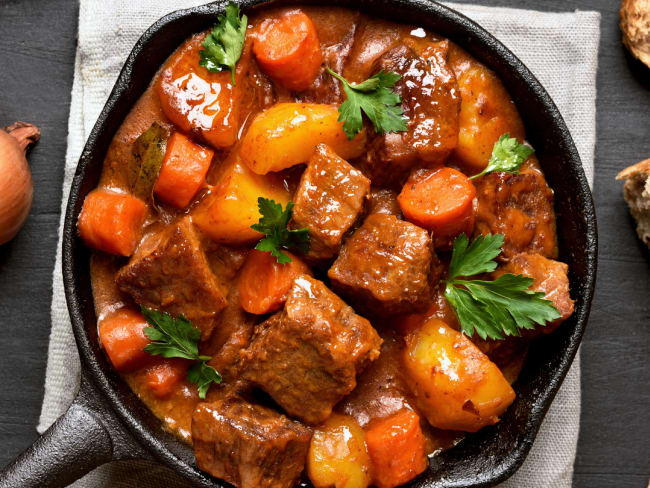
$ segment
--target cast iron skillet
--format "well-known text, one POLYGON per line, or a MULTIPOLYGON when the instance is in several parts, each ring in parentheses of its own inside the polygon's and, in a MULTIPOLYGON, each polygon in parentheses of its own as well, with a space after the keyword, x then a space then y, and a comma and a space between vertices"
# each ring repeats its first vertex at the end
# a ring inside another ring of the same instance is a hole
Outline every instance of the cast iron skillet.
MULTIPOLYGON (((496 72, 515 101, 524 121, 530 142, 535 147, 549 184, 555 191, 561 260, 569 264, 572 297, 576 299, 575 314, 554 333, 535 342, 516 386, 517 398, 499 423, 469 436, 460 445, 431 460, 431 469, 414 481, 411 486, 437 488, 492 486, 512 475, 525 459, 545 414, 573 360, 586 325, 595 283, 597 245, 596 222, 591 194, 572 138, 553 101, 530 71, 503 45, 474 22, 439 4, 425 0, 328 0, 326 4, 346 6, 395 21, 419 25, 454 41, 496 72)), ((34 444, 0 474, 0 487, 63 487, 99 465, 114 460, 143 458, 157 461, 173 469, 198 487, 221 487, 226 485, 196 469, 192 449, 161 429, 161 424, 136 397, 110 366, 98 343, 89 272, 89 251, 77 236, 76 222, 85 197, 97 184, 103 160, 115 132, 163 62, 187 37, 212 25, 225 7, 224 1, 168 14, 147 30, 134 47, 85 146, 73 181, 66 213, 63 240, 63 272, 66 297, 82 365, 81 387, 76 399, 68 411, 34 444)), ((239 3, 247 10, 264 0, 244 0, 239 3)))

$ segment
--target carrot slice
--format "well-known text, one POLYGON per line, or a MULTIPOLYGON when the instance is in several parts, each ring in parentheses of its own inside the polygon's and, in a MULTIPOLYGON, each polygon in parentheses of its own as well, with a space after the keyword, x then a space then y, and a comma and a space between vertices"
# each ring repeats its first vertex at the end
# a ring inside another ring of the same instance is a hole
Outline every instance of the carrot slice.
POLYGON ((81 237, 88 246, 108 253, 125 256, 131 256, 141 237, 141 229, 147 210, 147 206, 143 201, 128 194, 124 194, 103 190, 95 190, 88 194, 84 202, 78 221, 78 230, 81 237))
POLYGON ((188 360, 177 358, 163 359, 158 362, 147 369, 144 382, 156 397, 161 398, 169 396, 185 377, 190 364, 188 360))
POLYGON ((291 10, 278 17, 267 18, 261 24, 253 45, 253 51, 261 68, 273 79, 290 90, 299 91, 306 89, 312 84, 320 69, 323 59, 319 41, 315 28, 310 18, 300 10, 291 10))
POLYGON ((435 170, 422 170, 414 172, 404 186, 398 198, 401 209, 407 219, 416 224, 433 232, 435 245, 439 247, 446 247, 450 244, 454 237, 464 232, 469 235, 473 229, 475 212, 474 201, 476 190, 469 178, 459 171, 446 167, 435 170))
POLYGON ((291 262, 286 264, 279 264, 276 258, 267 252, 253 250, 249 254, 241 272, 238 284, 242 308, 249 313, 258 314, 265 314, 279 310, 286 300, 295 278, 304 274, 312 274, 307 265, 294 255, 286 251, 283 251, 291 258, 291 262))
POLYGON ((187 207, 196 193, 205 183, 205 178, 213 157, 214 151, 194 143, 187 137, 181 133, 175 132, 169 139, 159 175, 154 187, 154 192, 158 198, 167 203, 181 209, 187 207))
POLYGON ((132 371, 144 366, 152 361, 152 356, 143 350, 150 342, 143 330, 150 326, 140 313, 130 309, 123 308, 99 322, 98 329, 101 343, 115 369, 120 372, 132 371))
POLYGON ((373 482, 378 488, 392 488, 403 484, 411 480, 424 471, 428 465, 425 449, 425 439, 419 423, 419 416, 411 410, 403 410, 391 416, 372 422, 366 433, 366 443, 372 464, 373 482))

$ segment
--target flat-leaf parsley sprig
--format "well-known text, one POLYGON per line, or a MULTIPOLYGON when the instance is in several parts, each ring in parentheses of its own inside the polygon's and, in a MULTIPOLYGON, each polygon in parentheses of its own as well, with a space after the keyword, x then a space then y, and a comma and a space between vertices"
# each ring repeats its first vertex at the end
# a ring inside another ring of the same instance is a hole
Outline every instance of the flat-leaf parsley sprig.
POLYGON ((288 202, 284 211, 281 205, 272 200, 261 197, 258 197, 258 204, 259 211, 262 216, 257 224, 250 225, 252 229, 266 235, 263 239, 259 241, 255 248, 261 251, 270 252, 272 256, 276 257, 278 263, 285 264, 291 262, 291 258, 285 253, 281 249, 290 249, 295 248, 306 254, 309 249, 309 233, 307 228, 293 230, 288 228, 288 224, 291 218, 294 206, 293 202, 288 202))
POLYGON ((235 85, 235 67, 242 54, 248 21, 246 14, 240 17, 240 10, 238 5, 231 2, 225 8, 226 16, 218 16, 218 24, 216 24, 211 33, 207 35, 202 44, 204 49, 199 52, 200 56, 199 65, 203 66, 212 72, 220 72, 228 68, 231 72, 231 77, 233 85, 235 85))
POLYGON ((463 234, 454 240, 449 277, 446 281, 445 296, 457 315, 462 330, 469 338, 476 331, 481 338, 502 339, 506 336, 520 336, 520 329, 535 329, 535 324, 543 325, 560 317, 559 313, 551 301, 544 298, 545 293, 529 290, 534 280, 522 275, 504 274, 492 281, 467 279, 473 275, 494 271, 497 265, 494 259, 500 254, 504 239, 503 234, 479 236, 470 244, 467 236, 463 234))
POLYGON ((362 117, 362 110, 373 124, 375 131, 379 134, 390 132, 406 131, 408 129, 401 105, 401 97, 391 89, 401 77, 398 73, 381 71, 359 84, 353 84, 326 66, 327 71, 342 83, 347 99, 339 108, 339 121, 344 123, 343 128, 349 140, 353 139, 356 134, 361 131, 363 126, 362 117))
POLYGON ((513 173, 518 173, 523 163, 534 151, 534 149, 524 144, 520 144, 516 138, 510 137, 510 133, 504 133, 494 145, 488 164, 483 171, 471 177, 470 180, 497 171, 513 173))
POLYGON ((181 314, 177 319, 169 314, 144 307, 141 308, 142 313, 151 327, 144 328, 144 333, 152 342, 145 347, 144 351, 153 355, 157 355, 167 358, 182 358, 194 361, 193 365, 187 370, 187 377, 190 382, 197 385, 199 397, 203 399, 212 383, 220 384, 222 380, 221 375, 211 366, 207 364, 211 357, 199 354, 198 345, 201 335, 200 331, 188 320, 181 314))

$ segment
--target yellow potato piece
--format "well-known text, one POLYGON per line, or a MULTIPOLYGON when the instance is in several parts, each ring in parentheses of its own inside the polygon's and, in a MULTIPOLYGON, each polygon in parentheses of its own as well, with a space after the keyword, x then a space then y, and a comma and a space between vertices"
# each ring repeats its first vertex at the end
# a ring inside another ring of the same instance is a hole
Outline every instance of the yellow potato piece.
POLYGON ((482 65, 477 64, 464 71, 458 78, 458 83, 462 99, 459 120, 459 130, 458 143, 451 157, 460 164, 470 173, 478 173, 486 167, 491 155, 494 144, 503 134, 508 133, 523 143, 525 136, 524 125, 514 104, 506 90, 496 75, 482 65))
POLYGON ((192 212, 193 222, 206 234, 214 240, 222 244, 237 245, 250 244, 260 239, 262 235, 249 227, 259 222, 260 215, 258 208, 258 197, 264 197, 286 206, 290 199, 290 194, 284 185, 282 180, 275 175, 267 175, 261 176, 252 172, 238 160, 234 160, 223 172, 219 182, 192 212))
POLYGON ((308 475, 313 485, 317 488, 367 488, 371 482, 370 465, 370 460, 365 443, 365 434, 354 418, 346 415, 333 414, 325 423, 315 429, 310 445, 307 464, 308 475))
POLYGON ((432 426, 442 429, 476 432, 484 426, 495 424, 501 415, 514 400, 515 393, 497 366, 492 362, 465 336, 438 319, 430 319, 419 329, 407 336, 404 353, 405 377, 416 398, 417 405, 432 426))
POLYGON ((359 156, 365 151, 366 137, 365 130, 357 134, 352 140, 348 140, 342 128, 342 123, 337 120, 339 115, 336 106, 321 104, 294 103, 279 103, 258 115, 253 121, 241 142, 240 153, 243 162, 253 171, 258 174, 265 174, 269 172, 276 172, 292 166, 306 162, 313 154, 317 145, 321 143, 328 144, 337 155, 346 160, 359 156))

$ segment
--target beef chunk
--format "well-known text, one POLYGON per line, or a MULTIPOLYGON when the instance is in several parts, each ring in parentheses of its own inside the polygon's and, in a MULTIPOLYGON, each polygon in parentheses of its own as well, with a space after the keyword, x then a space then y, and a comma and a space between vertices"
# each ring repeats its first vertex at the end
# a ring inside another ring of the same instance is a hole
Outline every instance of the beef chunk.
POLYGON ((401 96, 404 113, 408 119, 406 132, 389 133, 376 136, 371 143, 366 159, 362 164, 362 169, 368 174, 375 185, 395 187, 401 185, 410 171, 420 161, 430 166, 440 164, 445 161, 457 144, 459 127, 460 100, 456 76, 447 64, 448 42, 444 41, 435 43, 422 41, 416 45, 412 43, 399 45, 382 55, 377 62, 373 73, 381 70, 395 72, 401 75, 393 90, 401 96))
POLYGON ((248 403, 236 397, 232 397, 213 403, 200 403, 192 415, 192 436, 196 460, 199 468, 240 488, 292 488, 299 478, 304 466, 311 436, 310 429, 268 408, 248 403))
POLYGON ((478 206, 474 234, 505 234, 505 241, 500 259, 505 262, 520 253, 538 253, 549 258, 556 258, 558 255, 553 192, 547 185, 543 175, 535 170, 527 170, 517 174, 497 172, 486 175, 474 181, 477 191, 478 206))
POLYGON ((359 13, 346 9, 331 7, 325 8, 311 8, 306 11, 316 28, 323 56, 323 66, 315 80, 309 88, 298 94, 292 94, 298 102, 312 103, 341 104, 345 98, 340 82, 330 75, 323 67, 327 66, 338 73, 342 71, 354 42, 355 35, 359 13))
POLYGON ((120 290, 131 295, 137 304, 167 312, 174 316, 183 314, 201 330, 203 340, 207 339, 212 331, 216 317, 226 305, 227 291, 211 271, 197 234, 191 222, 186 218, 175 224, 153 233, 146 238, 128 263, 117 274, 116 281, 120 290))
POLYGON ((368 366, 359 377, 359 384, 351 394, 347 396, 336 406, 335 410, 353 417, 364 428, 373 420, 390 416, 405 408, 413 408, 409 399, 410 391, 401 374, 404 345, 403 339, 393 330, 387 326, 382 332, 383 343, 381 347, 381 354, 378 359, 368 366))
POLYGON ((232 286, 228 298, 228 303, 217 319, 212 333, 208 341, 201 343, 200 348, 201 353, 212 357, 209 364, 222 374, 225 382, 232 383, 239 377, 240 357, 240 351, 249 345, 254 330, 255 320, 254 316, 245 312, 241 306, 238 286, 232 286))
POLYGON ((568 264, 545 258, 539 254, 532 254, 522 253, 512 257, 508 263, 498 268, 493 274, 495 278, 506 273, 529 276, 534 279, 531 289, 545 293, 545 298, 553 302, 561 317, 543 327, 535 327, 535 333, 549 333, 556 329, 561 323, 573 314, 574 308, 574 302, 570 296, 568 273, 568 264))
POLYGON ((308 257, 315 260, 325 260, 333 258, 339 250, 344 235, 355 222, 363 210, 366 197, 369 191, 370 182, 364 175, 338 156, 326 145, 320 144, 311 158, 303 174, 298 188, 294 196, 295 204, 291 226, 295 228, 309 228, 310 246, 308 257))
POLYGON ((240 248, 227 246, 219 244, 211 239, 204 239, 202 242, 205 253, 212 272, 217 276, 220 281, 227 285, 235 279, 243 265, 250 251, 246 248, 240 248))
POLYGON ((244 359, 243 377, 257 385, 271 396, 289 414, 312 424, 320 423, 328 418, 334 405, 356 387, 356 375, 368 362, 378 358, 381 339, 366 319, 355 314, 353 310, 321 282, 305 275, 295 280, 283 310, 258 326, 250 347, 241 353, 244 359))
POLYGON ((355 308, 363 313, 376 316, 417 312, 427 307, 430 291, 429 276, 432 260, 432 250, 431 239, 425 230, 411 223, 400 220, 396 216, 381 214, 371 214, 345 243, 337 259, 328 272, 333 288, 349 299, 355 308))
POLYGON ((401 219, 402 217, 402 212, 397 199, 398 194, 394 191, 388 189, 372 188, 369 196, 368 205, 368 214, 372 214, 376 213, 380 214, 393 215, 401 219))

